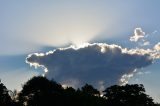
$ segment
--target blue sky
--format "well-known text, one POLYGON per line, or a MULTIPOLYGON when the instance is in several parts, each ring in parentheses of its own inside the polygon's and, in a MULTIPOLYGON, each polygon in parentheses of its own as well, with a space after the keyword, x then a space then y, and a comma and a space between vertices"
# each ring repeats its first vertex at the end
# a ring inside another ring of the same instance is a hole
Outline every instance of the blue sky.
MULTIPOLYGON (((131 0, 124 0, 122 1, 114 0, 61 0, 63 1, 57 0, 26 0, 28 1, 16 0, 14 1, 8 0, 0 1, 0 15, 1 13, 0 22, 0 77, 9 89, 20 89, 22 83, 34 75, 38 75, 43 73, 41 68, 36 69, 32 68, 24 62, 28 54, 36 52, 46 52, 53 49, 61 47, 67 47, 72 44, 78 46, 82 44, 87 42, 91 43, 100 42, 98 43, 116 44, 125 48, 133 49, 135 48, 152 49, 154 45, 160 42, 160 14, 158 13, 160 9, 160 0, 131 0), (144 39, 150 42, 150 44, 146 46, 141 45, 145 42, 130 42, 130 37, 134 35, 134 30, 137 28, 141 28, 146 35, 149 35, 144 39)), ((156 99, 156 101, 160 101, 160 91, 159 93, 160 85, 159 81, 160 69, 160 61, 156 60, 153 64, 146 67, 140 70, 147 72, 146 74, 138 74, 129 80, 130 83, 143 83, 148 93, 156 99)))

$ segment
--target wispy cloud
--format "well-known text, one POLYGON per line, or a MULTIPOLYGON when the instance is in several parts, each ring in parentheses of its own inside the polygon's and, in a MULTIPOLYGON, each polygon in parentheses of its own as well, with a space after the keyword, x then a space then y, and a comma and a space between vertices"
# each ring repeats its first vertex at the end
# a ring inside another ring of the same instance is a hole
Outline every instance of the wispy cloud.
POLYGON ((144 41, 143 46, 151 45, 150 44, 150 42, 148 41, 144 41))

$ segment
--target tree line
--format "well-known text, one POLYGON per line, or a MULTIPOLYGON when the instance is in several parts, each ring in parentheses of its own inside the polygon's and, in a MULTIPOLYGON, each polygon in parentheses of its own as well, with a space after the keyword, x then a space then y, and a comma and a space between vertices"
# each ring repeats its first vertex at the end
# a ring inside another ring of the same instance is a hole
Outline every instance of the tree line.
POLYGON ((145 93, 145 89, 143 85, 141 84, 134 84, 130 85, 128 84, 123 86, 115 85, 111 86, 107 88, 103 91, 103 95, 101 95, 99 91, 92 86, 93 85, 85 84, 82 88, 76 89, 75 89, 71 87, 63 88, 61 84, 58 83, 53 80, 48 80, 47 78, 40 76, 36 76, 27 81, 22 87, 22 90, 18 92, 14 91, 14 92, 8 90, 2 82, 0 82, 0 106, 159 106, 159 104, 155 103, 151 97, 145 93))

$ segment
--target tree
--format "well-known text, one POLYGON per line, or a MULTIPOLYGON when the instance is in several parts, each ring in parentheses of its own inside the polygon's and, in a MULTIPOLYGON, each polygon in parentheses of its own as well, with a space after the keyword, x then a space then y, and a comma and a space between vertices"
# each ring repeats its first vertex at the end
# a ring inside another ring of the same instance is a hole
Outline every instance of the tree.
POLYGON ((3 82, 2 84, 0 80, 0 106, 7 106, 11 105, 11 100, 12 102, 10 95, 9 97, 8 89, 4 86, 3 82))
POLYGON ((85 84, 82 88, 82 92, 83 92, 90 95, 99 96, 100 94, 100 92, 96 89, 92 87, 94 86, 87 84, 85 84))
POLYGON ((108 88, 104 91, 105 93, 104 95, 107 99, 108 105, 111 106, 156 106, 153 101, 153 99, 146 94, 145 93, 145 89, 143 85, 142 84, 138 85, 139 84, 128 85, 128 84, 124 86, 121 86, 115 85, 108 88))
MULTIPOLYGON (((18 100, 20 104, 12 105, 11 106, 60 106, 159 106, 154 103, 152 98, 145 94, 145 90, 143 85, 142 84, 138 85, 139 84, 121 86, 115 85, 108 88, 103 92, 105 92, 104 97, 100 97, 99 95, 99 91, 92 86, 88 84, 85 85, 80 89, 75 90, 75 89, 71 87, 67 87, 66 89, 62 88, 62 86, 54 81, 53 80, 51 81, 44 77, 38 76, 39 77, 34 77, 25 83, 22 89, 18 95, 18 100)), ((1 105, 4 106, 6 105, 1 105)))
POLYGON ((59 105, 58 104, 58 101, 62 93, 63 88, 62 87, 61 85, 56 83, 57 82, 51 81, 50 81, 44 77, 40 76, 36 77, 34 77, 24 84, 23 88, 19 95, 19 100, 22 105, 33 106, 49 106, 54 103, 55 106, 59 105))

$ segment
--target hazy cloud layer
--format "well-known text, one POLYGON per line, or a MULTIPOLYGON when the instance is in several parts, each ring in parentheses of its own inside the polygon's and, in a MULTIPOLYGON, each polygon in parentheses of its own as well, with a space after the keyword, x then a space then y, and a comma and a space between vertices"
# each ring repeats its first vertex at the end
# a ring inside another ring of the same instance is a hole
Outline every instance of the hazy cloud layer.
POLYGON ((78 87, 84 84, 84 83, 88 83, 92 84, 97 87, 101 88, 102 87, 100 82, 103 82, 103 86, 107 86, 112 84, 123 83, 127 83, 127 82, 131 76, 132 77, 135 70, 136 69, 148 66, 148 65, 152 64, 153 60, 156 59, 155 54, 155 53, 150 50, 138 49, 131 49, 129 50, 125 48, 123 48, 117 45, 111 45, 99 43, 96 43, 92 44, 86 44, 78 48, 73 46, 71 46, 67 48, 61 48, 45 53, 36 53, 28 55, 29 56, 25 59, 27 63, 36 67, 40 67, 44 68, 45 74, 46 77, 50 79, 54 78, 57 81, 65 85, 69 85, 74 87, 78 87))
MULTIPOLYGON (((128 31, 133 28, 138 25, 145 26, 146 29, 154 30, 155 28, 160 29, 157 25, 160 25, 159 18, 160 20, 160 15, 156 12, 160 5, 157 5, 159 1, 150 1, 145 4, 145 10, 149 12, 145 12, 141 9, 144 4, 144 1, 135 0, 131 2, 127 2, 125 1, 119 5, 119 2, 104 0, 96 0, 90 1, 84 0, 74 1, 68 1, 64 0, 63 2, 53 0, 49 2, 41 1, 34 0, 36 1, 27 0, 17 3, 14 1, 7 2, 6 0, 1 0, 0 7, 1 12, 0 25, 0 30, 1 28, 0 35, 1 39, 0 40, 0 51, 1 49, 0 55, 13 55, 29 53, 36 49, 36 51, 39 47, 44 46, 61 47, 69 43, 73 44, 78 45, 85 42, 93 42, 95 41, 100 42, 103 40, 114 39, 114 41, 118 40, 122 37, 127 37, 128 31), (135 14, 140 17, 134 19, 135 14)), ((118 43, 114 42, 112 43, 118 43)))

